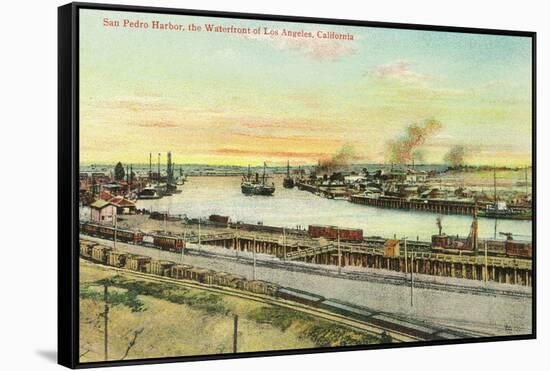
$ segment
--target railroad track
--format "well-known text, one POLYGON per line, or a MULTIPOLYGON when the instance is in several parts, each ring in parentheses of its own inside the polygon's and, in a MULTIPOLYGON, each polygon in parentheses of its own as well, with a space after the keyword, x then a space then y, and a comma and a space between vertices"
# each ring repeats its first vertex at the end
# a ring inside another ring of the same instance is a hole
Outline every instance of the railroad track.
MULTIPOLYGON (((315 266, 308 267, 302 264, 296 264, 256 259, 256 265, 261 266, 313 274, 360 281, 365 281, 402 286, 411 284, 408 277, 399 277, 371 272, 356 272, 342 271, 339 275, 336 270, 315 266)), ((434 290, 488 296, 503 296, 519 298, 532 298, 532 292, 526 292, 484 287, 464 286, 458 284, 431 282, 422 281, 416 274, 414 288, 430 289, 434 290)), ((221 259, 236 261, 242 264, 253 265, 253 259, 248 257, 235 257, 202 250, 188 249, 188 254, 197 256, 214 257, 221 259)))
POLYGON ((407 334, 341 315, 325 310, 309 306, 296 302, 253 293, 215 285, 201 284, 193 281, 176 279, 154 275, 146 273, 137 272, 126 269, 98 264, 82 259, 82 261, 108 271, 112 271, 121 272, 127 275, 151 281, 174 284, 179 286, 207 291, 253 301, 261 303, 298 311, 322 319, 337 323, 346 327, 376 335, 389 334, 393 340, 400 342, 426 341, 431 339, 414 336, 407 334))

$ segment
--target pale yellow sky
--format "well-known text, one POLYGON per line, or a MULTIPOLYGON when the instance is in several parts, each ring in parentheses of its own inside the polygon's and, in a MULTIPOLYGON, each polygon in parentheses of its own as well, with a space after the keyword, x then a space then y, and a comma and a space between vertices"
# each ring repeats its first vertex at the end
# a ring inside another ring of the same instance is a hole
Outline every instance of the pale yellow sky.
POLYGON ((263 163, 282 164, 289 160, 295 164, 313 164, 320 158, 329 157, 345 145, 353 146, 356 161, 378 163, 388 160, 387 143, 402 136, 408 125, 434 118, 442 123, 442 128, 427 139, 422 149, 424 163, 442 163, 444 155, 454 144, 466 147, 466 163, 517 166, 531 164, 531 44, 528 38, 302 24, 214 19, 195 17, 81 10, 80 45, 80 154, 82 163, 147 163, 149 153, 172 151, 175 162, 243 165, 263 163), (264 26, 295 29, 333 31, 354 34, 354 41, 266 37, 244 37, 240 35, 162 31, 104 27, 103 19, 122 19, 130 17, 148 22, 154 19, 182 23, 264 26))

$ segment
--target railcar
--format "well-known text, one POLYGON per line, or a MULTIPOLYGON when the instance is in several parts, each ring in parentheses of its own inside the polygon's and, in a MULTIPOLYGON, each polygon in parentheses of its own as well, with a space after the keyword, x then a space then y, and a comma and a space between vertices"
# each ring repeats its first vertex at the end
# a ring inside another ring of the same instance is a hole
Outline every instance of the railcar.
POLYGON ((289 300, 308 305, 317 306, 326 299, 324 297, 316 294, 309 293, 309 292, 287 287, 278 288, 275 293, 274 293, 276 297, 284 299, 289 300))
POLYGON ((177 252, 181 252, 185 247, 185 243, 183 238, 176 236, 156 234, 152 236, 153 238, 153 245, 157 248, 163 250, 177 252))
POLYGON ((532 246, 531 242, 524 241, 510 240, 506 240, 505 246, 506 254, 507 256, 512 257, 528 258, 532 258, 532 246))
POLYGON ((308 225, 308 235, 313 238, 318 238, 322 237, 331 240, 337 240, 339 237, 341 241, 354 242, 359 242, 363 241, 363 229, 347 228, 342 228, 334 226, 316 225, 308 225))
MULTIPOLYGON (((107 239, 114 240, 115 234, 115 228, 112 226, 102 225, 93 223, 81 222, 80 225, 80 232, 89 235, 107 239)), ((117 241, 125 242, 128 243, 139 244, 143 242, 143 234, 138 231, 134 231, 121 228, 116 228, 116 235, 117 241)))

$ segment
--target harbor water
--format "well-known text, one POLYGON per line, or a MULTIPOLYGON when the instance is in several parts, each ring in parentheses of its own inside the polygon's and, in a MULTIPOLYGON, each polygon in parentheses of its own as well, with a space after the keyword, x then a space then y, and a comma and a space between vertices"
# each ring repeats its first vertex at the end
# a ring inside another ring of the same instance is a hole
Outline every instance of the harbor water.
MULTIPOLYGON (((320 224, 363 229, 365 236, 379 236, 387 238, 402 238, 428 240, 438 232, 436 224, 437 213, 377 208, 355 204, 342 200, 327 199, 305 191, 301 191, 296 188, 287 189, 282 186, 282 176, 276 176, 270 179, 277 186, 273 196, 248 196, 241 193, 240 184, 242 178, 235 176, 199 176, 188 177, 184 186, 180 186, 181 193, 155 200, 137 200, 137 208, 175 215, 185 215, 190 218, 206 218, 212 214, 229 216, 232 221, 237 221, 292 228, 299 227, 307 229, 309 224, 320 224)), ((531 240, 532 232, 532 222, 517 220, 498 220, 487 218, 479 218, 479 234, 481 238, 504 238, 499 232, 513 233, 515 240, 531 240)), ((443 232, 449 235, 467 236, 473 217, 464 215, 443 215, 443 232)))

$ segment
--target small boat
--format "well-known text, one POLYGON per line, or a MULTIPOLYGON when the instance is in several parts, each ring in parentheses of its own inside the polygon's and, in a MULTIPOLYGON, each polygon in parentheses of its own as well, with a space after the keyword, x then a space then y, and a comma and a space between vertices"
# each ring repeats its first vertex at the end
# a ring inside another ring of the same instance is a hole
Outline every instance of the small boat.
POLYGON ((161 197, 156 187, 148 186, 137 192, 137 199, 157 199, 161 198, 161 197))

